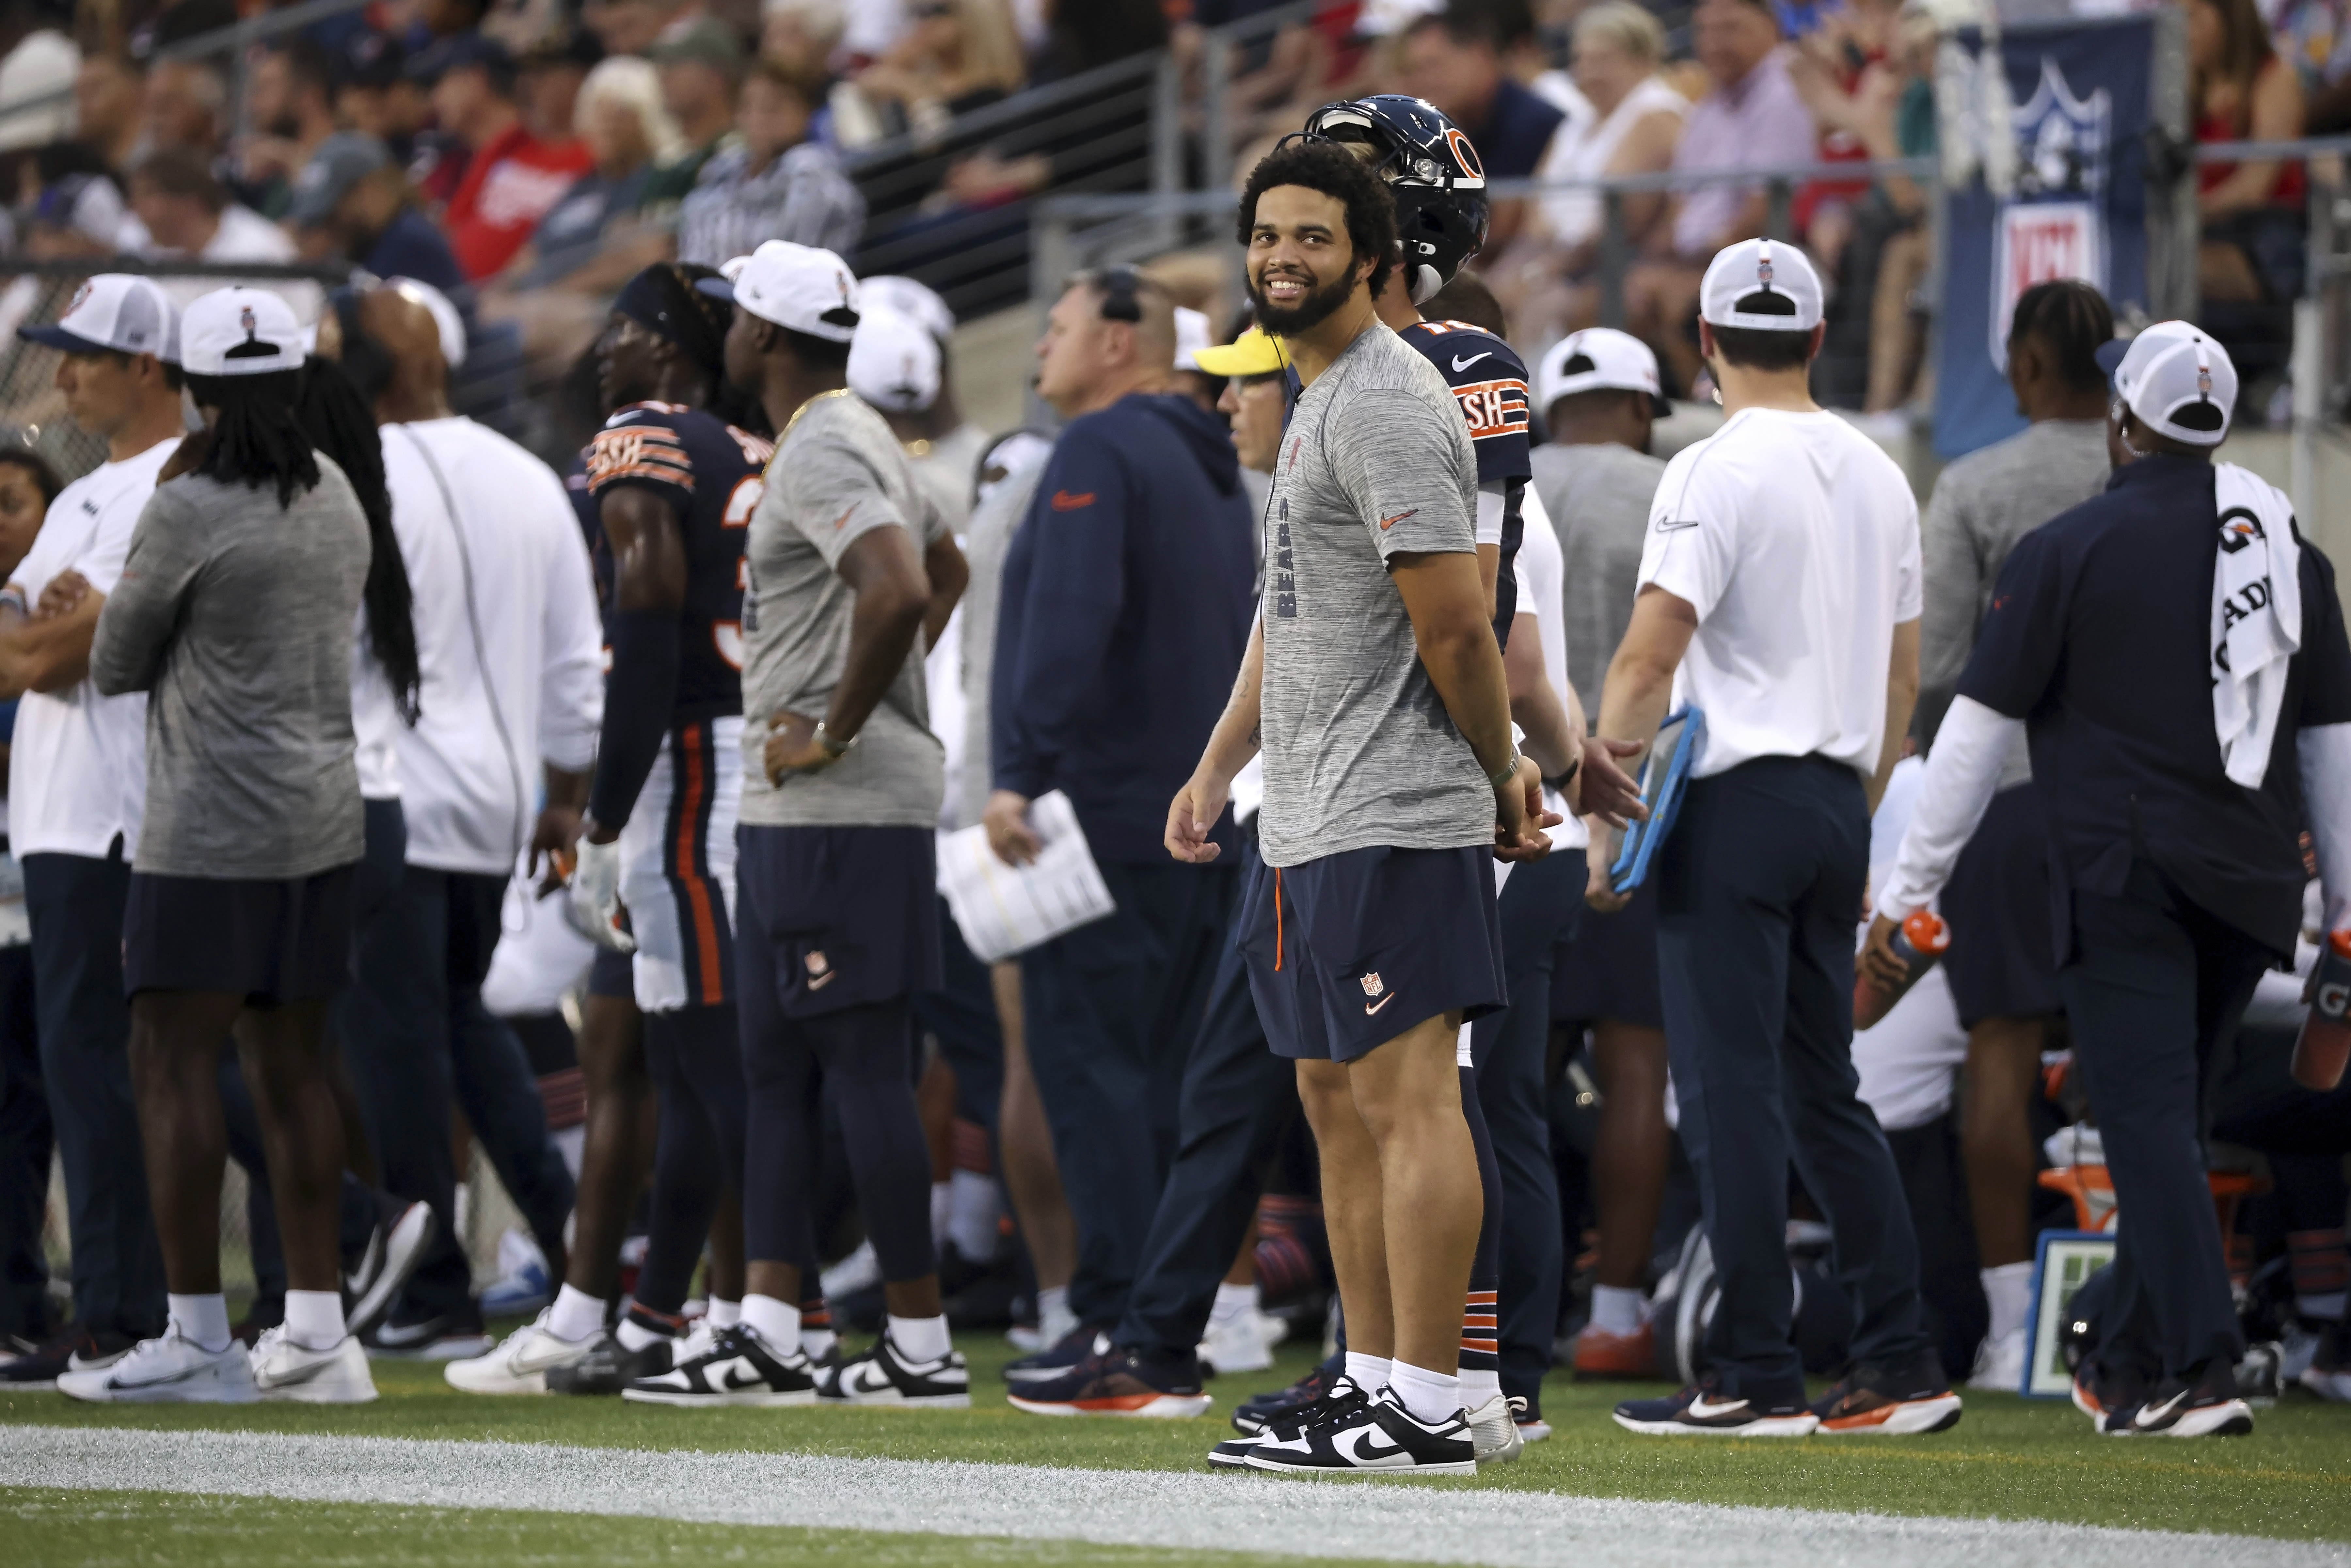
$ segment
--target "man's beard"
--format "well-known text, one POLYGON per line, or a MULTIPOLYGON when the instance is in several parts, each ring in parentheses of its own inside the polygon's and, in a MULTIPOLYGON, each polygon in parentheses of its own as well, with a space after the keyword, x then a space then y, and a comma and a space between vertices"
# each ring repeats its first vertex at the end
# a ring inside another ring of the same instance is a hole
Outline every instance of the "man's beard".
POLYGON ((1354 281, 1351 271, 1328 284, 1313 287, 1294 305, 1278 306, 1269 301, 1253 277, 1246 287, 1259 327, 1270 336, 1293 336, 1311 329, 1331 317, 1353 292, 1354 281))

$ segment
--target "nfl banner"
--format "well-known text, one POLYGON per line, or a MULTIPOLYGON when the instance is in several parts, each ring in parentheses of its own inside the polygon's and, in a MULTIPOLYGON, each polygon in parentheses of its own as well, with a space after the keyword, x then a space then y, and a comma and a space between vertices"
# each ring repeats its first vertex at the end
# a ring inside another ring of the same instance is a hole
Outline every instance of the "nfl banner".
POLYGON ((1990 48, 1975 28, 1945 41, 1938 65, 1938 97, 1964 111, 1942 116, 1946 169, 1970 171, 1950 187, 1944 227, 1945 269, 1935 430, 1935 448, 1948 460, 2022 429, 2006 380, 2006 339, 2017 298, 2034 283, 2069 277, 2090 281, 2108 296, 2118 318, 2147 309, 2147 191, 2143 143, 2150 124, 2158 23, 2148 15, 2012 27, 1990 48))

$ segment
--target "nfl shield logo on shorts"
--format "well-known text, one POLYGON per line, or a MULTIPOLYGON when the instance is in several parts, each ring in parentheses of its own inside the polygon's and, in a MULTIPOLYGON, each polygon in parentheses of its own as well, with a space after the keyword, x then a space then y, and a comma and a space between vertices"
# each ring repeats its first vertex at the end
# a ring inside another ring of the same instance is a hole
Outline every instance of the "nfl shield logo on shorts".
POLYGON ((1384 994, 1384 987, 1381 975, 1374 970, 1361 977, 1360 983, 1364 991, 1367 998, 1375 999, 1384 994))

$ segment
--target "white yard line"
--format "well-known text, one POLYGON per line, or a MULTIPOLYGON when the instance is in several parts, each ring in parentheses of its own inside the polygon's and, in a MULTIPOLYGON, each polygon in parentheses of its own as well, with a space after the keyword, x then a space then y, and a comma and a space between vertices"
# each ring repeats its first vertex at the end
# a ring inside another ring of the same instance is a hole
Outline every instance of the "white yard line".
POLYGON ((1092 1470, 761 1453, 724 1454, 373 1437, 0 1425, 0 1484, 660 1518, 719 1523, 1079 1541, 1105 1544, 1497 1565, 1500 1568, 1685 1568, 1697 1562, 1717 1568, 2351 1568, 2351 1547, 2226 1536, 2147 1532, 2032 1521, 1935 1519, 1583 1498, 1524 1492, 1202 1473, 1092 1470))

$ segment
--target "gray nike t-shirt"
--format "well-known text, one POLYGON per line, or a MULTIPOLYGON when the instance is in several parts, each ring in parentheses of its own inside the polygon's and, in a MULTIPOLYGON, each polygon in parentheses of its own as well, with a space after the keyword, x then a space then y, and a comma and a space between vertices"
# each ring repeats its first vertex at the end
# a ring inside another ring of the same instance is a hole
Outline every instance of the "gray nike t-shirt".
POLYGON ((1278 456, 1265 521, 1264 675, 1260 716, 1266 794, 1259 819, 1263 860, 1279 868, 1370 846, 1437 849, 1490 844, 1496 815, 1492 789, 1419 661, 1412 624, 1385 563, 1396 553, 1473 553, 1478 468, 1466 423, 1440 372, 1384 325, 1374 323, 1300 396, 1278 456))
POLYGON ((815 773, 786 776, 780 788, 769 785, 762 758, 772 716, 781 709, 820 720, 845 670, 856 593, 836 570, 847 549, 876 528, 904 527, 918 557, 946 531, 946 523, 912 473, 903 449, 881 416, 852 393, 838 392, 813 399, 788 429, 767 469, 764 492, 748 522, 743 611, 744 767, 739 820, 746 824, 780 826, 935 826, 944 793, 944 748, 929 729, 920 636, 846 757, 815 773))

